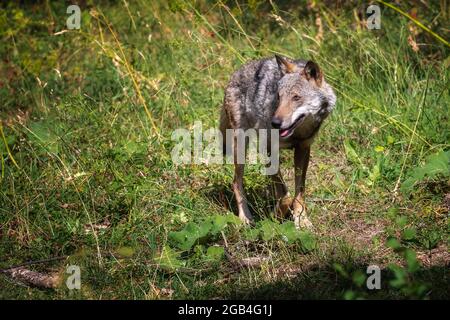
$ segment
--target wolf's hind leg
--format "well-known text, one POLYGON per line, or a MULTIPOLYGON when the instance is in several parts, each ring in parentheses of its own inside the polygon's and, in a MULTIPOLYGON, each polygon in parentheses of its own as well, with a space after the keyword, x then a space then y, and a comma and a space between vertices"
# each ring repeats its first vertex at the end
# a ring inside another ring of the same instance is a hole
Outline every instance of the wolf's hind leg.
POLYGON ((275 211, 276 216, 281 219, 286 218, 292 204, 292 198, 290 195, 282 177, 280 170, 275 174, 271 176, 273 184, 275 196, 277 201, 277 205, 275 211))
POLYGON ((246 224, 253 224, 253 218, 248 207, 247 200, 245 196, 243 185, 244 168, 245 164, 235 164, 235 169, 233 185, 233 190, 235 195, 238 208, 239 218, 246 224))
POLYGON ((236 199, 238 210, 239 218, 246 224, 253 224, 253 218, 250 212, 244 190, 243 183, 245 163, 246 144, 244 142, 244 146, 240 146, 238 143, 238 134, 234 131, 233 146, 233 159, 235 169, 234 172, 233 189, 236 199))

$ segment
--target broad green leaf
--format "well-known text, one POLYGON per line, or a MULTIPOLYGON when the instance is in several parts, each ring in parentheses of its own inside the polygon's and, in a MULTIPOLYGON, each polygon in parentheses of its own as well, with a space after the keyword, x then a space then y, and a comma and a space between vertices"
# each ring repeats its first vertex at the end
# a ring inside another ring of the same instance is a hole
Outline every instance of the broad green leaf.
POLYGON ((263 221, 262 221, 260 229, 261 231, 262 238, 264 241, 268 241, 273 239, 280 234, 278 229, 279 225, 276 223, 269 220, 265 220, 263 221))
POLYGON ((299 230, 296 229, 294 222, 290 221, 284 223, 279 226, 279 230, 284 240, 289 243, 293 243, 298 240, 300 239, 300 234, 299 230))
POLYGON ((196 223, 194 222, 189 222, 182 230, 174 232, 169 232, 169 238, 174 245, 178 248, 185 251, 189 250, 196 244, 200 241, 205 241, 208 237, 213 236, 218 234, 225 229, 228 224, 239 224, 240 222, 239 218, 233 215, 213 215, 202 220, 196 223))
POLYGON ((421 182, 427 178, 429 179, 433 179, 440 175, 444 177, 450 177, 450 151, 442 151, 438 153, 430 156, 426 160, 423 166, 412 169, 408 174, 409 178, 404 181, 401 187, 402 192, 409 193, 417 182, 421 182))
POLYGON ((246 230, 245 228, 244 235, 245 239, 252 241, 253 241, 257 240, 260 234, 260 230, 255 228, 247 228, 246 230))
POLYGON ((242 222, 239 217, 233 214, 229 214, 225 215, 227 222, 231 224, 237 225, 241 225, 242 223, 242 222))
POLYGON ((190 250, 195 243, 200 239, 208 235, 211 228, 211 224, 206 222, 199 224, 193 222, 189 222, 182 231, 174 232, 169 232, 169 239, 174 242, 177 247, 182 250, 190 250))
POLYGON ((305 231, 299 231, 299 236, 302 247, 302 249, 303 249, 307 252, 311 251, 315 249, 317 245, 316 240, 314 236, 311 232, 305 231))
POLYGON ((173 250, 173 249, 166 245, 158 255, 154 257, 154 261, 160 265, 160 267, 169 271, 176 271, 177 269, 185 266, 185 261, 183 261, 179 259, 180 255, 180 253, 173 250))
POLYGON ((222 259, 225 253, 223 247, 215 246, 209 246, 207 250, 206 255, 209 260, 214 260, 216 261, 222 259))
POLYGON ((210 218, 211 226, 211 228, 210 232, 214 235, 224 230, 228 223, 227 216, 221 215, 215 215, 210 218))

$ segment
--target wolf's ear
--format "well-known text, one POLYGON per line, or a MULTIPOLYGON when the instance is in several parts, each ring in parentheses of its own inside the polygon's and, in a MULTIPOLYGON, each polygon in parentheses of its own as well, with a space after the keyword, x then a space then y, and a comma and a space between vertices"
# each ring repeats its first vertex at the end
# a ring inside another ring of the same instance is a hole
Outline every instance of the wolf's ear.
POLYGON ((314 80, 318 86, 321 86, 323 78, 323 74, 319 67, 316 63, 312 61, 308 61, 305 66, 303 70, 303 74, 307 80, 314 80))
POLYGON ((279 68, 283 74, 296 72, 295 71, 297 70, 297 66, 294 64, 290 62, 285 58, 278 55, 275 55, 276 60, 279 68))

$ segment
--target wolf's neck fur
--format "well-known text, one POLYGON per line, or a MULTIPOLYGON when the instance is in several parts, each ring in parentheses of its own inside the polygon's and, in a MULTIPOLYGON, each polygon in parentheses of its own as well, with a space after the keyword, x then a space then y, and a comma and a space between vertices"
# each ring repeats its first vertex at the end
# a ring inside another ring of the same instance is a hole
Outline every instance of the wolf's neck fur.
POLYGON ((299 144, 303 144, 303 145, 307 146, 311 145, 315 137, 319 131, 323 121, 316 122, 312 117, 308 117, 294 132, 291 137, 286 139, 280 138, 280 148, 288 148, 286 149, 292 148, 299 144))

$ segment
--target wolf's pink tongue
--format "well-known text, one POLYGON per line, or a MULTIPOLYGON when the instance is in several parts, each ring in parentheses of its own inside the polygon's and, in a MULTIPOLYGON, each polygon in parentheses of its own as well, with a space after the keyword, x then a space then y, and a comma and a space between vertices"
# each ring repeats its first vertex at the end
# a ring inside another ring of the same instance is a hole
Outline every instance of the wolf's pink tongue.
POLYGON ((280 132, 280 136, 283 137, 287 136, 289 132, 289 130, 281 130, 280 132))

